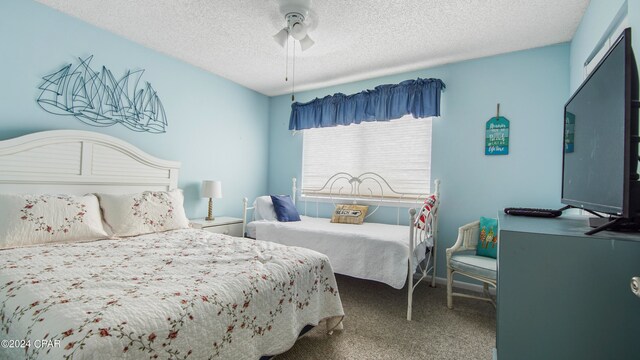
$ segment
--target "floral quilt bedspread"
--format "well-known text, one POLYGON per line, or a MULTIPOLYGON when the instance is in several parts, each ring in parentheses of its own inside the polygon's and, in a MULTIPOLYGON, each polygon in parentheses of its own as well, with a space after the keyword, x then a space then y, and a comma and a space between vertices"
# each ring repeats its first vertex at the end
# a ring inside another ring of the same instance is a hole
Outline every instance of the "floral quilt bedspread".
POLYGON ((336 324, 344 313, 333 272, 326 256, 310 250, 212 233, 201 230, 186 229, 125 239, 41 246, 0 251, 0 359, 44 358, 61 359, 109 359, 118 358, 141 359, 257 359, 261 356, 282 353, 292 346, 302 328, 325 319, 336 324))

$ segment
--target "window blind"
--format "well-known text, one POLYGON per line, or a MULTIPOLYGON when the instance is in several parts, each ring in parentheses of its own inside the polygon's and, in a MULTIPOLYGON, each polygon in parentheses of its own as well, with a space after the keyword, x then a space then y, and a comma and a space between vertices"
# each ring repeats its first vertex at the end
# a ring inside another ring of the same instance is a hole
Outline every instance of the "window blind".
MULTIPOLYGON (((367 172, 374 172, 383 177, 396 192, 402 193, 425 194, 430 193, 431 170, 432 118, 415 119, 409 115, 396 120, 380 122, 369 122, 344 126, 308 129, 303 131, 303 158, 302 195, 321 188, 331 176, 339 172, 346 172, 354 176, 367 172)), ((398 197, 394 193, 384 192, 383 197, 398 197)))

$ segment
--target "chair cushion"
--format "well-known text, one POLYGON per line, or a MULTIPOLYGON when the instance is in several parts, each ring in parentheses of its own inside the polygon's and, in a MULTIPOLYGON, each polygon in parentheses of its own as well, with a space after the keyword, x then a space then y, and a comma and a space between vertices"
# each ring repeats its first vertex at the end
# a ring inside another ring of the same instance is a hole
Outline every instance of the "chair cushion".
POLYGON ((450 265, 453 269, 458 270, 463 273, 475 274, 489 279, 496 280, 496 273, 497 263, 496 259, 483 256, 471 255, 453 255, 450 261, 450 265))
POLYGON ((484 256, 493 258, 497 258, 498 230, 498 223, 497 219, 481 217, 480 220, 480 227, 479 240, 477 246, 476 255, 480 256, 484 256))

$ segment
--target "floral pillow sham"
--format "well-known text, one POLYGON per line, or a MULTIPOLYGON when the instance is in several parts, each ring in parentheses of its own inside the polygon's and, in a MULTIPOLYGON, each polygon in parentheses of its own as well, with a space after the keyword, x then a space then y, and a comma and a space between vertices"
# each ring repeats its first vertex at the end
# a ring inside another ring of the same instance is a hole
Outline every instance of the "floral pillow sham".
POLYGON ((124 195, 102 194, 97 194, 100 200, 100 204, 105 222, 108 224, 116 237, 125 237, 170 230, 188 228, 189 224, 183 207, 184 197, 180 189, 169 191, 146 191, 141 193, 124 195))
POLYGON ((96 196, 92 195, 79 196, 63 195, 36 195, 0 194, 0 249, 51 243, 101 239, 109 237, 102 225, 100 209, 96 196))

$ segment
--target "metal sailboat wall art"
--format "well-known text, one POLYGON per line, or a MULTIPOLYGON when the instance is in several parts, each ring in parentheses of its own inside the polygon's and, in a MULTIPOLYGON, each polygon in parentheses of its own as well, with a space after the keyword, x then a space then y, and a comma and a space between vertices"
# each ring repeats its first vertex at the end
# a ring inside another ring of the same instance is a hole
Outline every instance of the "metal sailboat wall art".
POLYGON ((157 93, 147 81, 140 87, 141 78, 144 70, 128 71, 118 80, 110 70, 103 66, 101 71, 94 71, 90 66, 93 55, 83 59, 78 57, 79 65, 69 64, 54 72, 43 77, 43 82, 38 88, 42 91, 37 100, 40 107, 50 114, 72 116, 88 125, 99 127, 105 127, 121 124, 131 130, 156 134, 165 133, 168 125, 164 108, 157 93))

